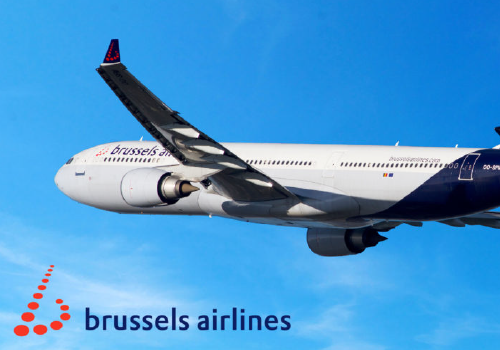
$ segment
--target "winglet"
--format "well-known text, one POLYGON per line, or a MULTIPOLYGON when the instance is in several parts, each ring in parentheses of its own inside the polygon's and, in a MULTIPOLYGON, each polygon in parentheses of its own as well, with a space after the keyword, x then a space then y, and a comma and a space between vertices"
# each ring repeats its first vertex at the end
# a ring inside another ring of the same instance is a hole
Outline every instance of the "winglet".
POLYGON ((109 46, 104 59, 102 63, 120 63, 119 43, 118 39, 112 39, 109 46))

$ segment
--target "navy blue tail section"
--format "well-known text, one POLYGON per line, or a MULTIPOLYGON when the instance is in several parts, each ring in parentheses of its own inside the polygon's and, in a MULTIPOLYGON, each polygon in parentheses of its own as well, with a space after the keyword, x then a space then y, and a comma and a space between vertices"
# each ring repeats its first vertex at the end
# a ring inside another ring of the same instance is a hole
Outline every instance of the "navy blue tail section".
POLYGON ((445 218, 466 216, 474 213, 481 212, 500 206, 500 151, 495 149, 482 149, 466 155, 452 162, 403 199, 384 211, 366 217, 403 220, 439 220, 445 218))
POLYGON ((119 43, 118 39, 112 39, 109 46, 104 59, 102 63, 120 63, 119 43))

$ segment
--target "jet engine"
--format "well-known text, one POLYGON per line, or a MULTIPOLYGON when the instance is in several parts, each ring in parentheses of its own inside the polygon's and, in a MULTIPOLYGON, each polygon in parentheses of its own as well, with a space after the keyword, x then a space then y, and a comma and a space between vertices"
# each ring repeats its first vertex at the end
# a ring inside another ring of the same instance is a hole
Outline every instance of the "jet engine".
POLYGON ((385 240, 388 238, 382 236, 374 229, 370 227, 368 228, 356 229, 310 228, 307 232, 307 242, 310 249, 315 253, 322 256, 342 256, 362 253, 366 248, 375 246, 380 242, 385 240))
POLYGON ((151 207, 164 204, 172 204, 198 190, 200 189, 191 185, 190 182, 183 180, 169 172, 165 172, 159 169, 151 168, 134 169, 123 176, 121 184, 121 194, 126 203, 135 207, 151 207))

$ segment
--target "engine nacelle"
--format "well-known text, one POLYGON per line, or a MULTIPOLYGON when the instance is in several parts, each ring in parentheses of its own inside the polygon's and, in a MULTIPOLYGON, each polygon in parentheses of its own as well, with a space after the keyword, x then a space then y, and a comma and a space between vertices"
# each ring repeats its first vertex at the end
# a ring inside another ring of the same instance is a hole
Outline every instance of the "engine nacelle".
POLYGON ((168 172, 153 168, 143 168, 130 171, 123 178, 121 184, 121 194, 126 203, 135 207, 151 207, 163 204, 172 204, 176 202, 181 198, 188 196, 192 192, 199 190, 197 187, 191 185, 188 181, 182 180, 168 172))
POLYGON ((307 242, 310 249, 315 253, 322 256, 344 256, 362 253, 366 248, 375 246, 380 242, 385 240, 388 238, 381 236, 375 229, 371 228, 353 229, 310 228, 307 232, 307 242))

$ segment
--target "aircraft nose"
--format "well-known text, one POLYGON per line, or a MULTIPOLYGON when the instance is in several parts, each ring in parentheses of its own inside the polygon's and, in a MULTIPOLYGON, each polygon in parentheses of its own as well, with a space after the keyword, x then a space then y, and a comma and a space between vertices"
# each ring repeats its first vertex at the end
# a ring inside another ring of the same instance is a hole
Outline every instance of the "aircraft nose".
POLYGON ((58 171, 55 176, 54 181, 59 190, 65 194, 68 195, 67 190, 68 190, 67 167, 63 166, 58 171))

